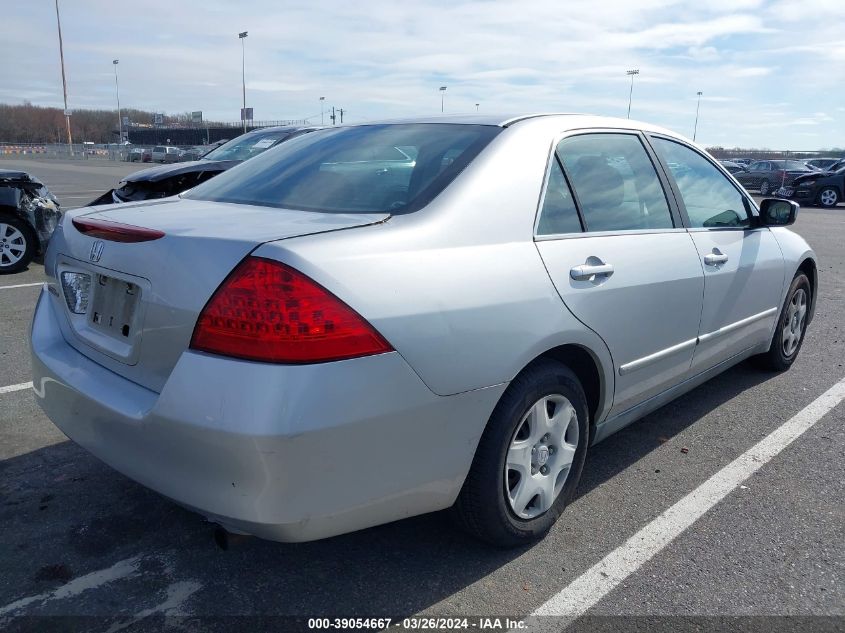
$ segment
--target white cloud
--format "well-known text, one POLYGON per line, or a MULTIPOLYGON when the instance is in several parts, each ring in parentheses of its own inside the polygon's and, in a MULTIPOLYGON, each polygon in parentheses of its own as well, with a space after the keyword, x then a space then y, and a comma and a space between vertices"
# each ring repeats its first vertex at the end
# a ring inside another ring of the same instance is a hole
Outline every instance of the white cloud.
MULTIPOLYGON (((121 100, 123 105, 175 112, 202 109, 207 118, 235 120, 241 105, 241 47, 236 33, 249 30, 245 43, 247 100, 261 119, 319 117, 319 96, 326 96, 325 107, 344 106, 351 121, 439 112, 438 86, 447 84, 446 111, 501 111, 580 111, 614 115, 626 113, 629 84, 625 69, 637 67, 631 115, 691 134, 697 90, 703 91, 699 139, 735 139, 774 146, 789 144, 791 122, 806 119, 831 128, 831 143, 845 145, 845 127, 817 117, 819 111, 842 113, 843 89, 836 78, 845 76, 845 44, 841 36, 841 0, 805 0, 826 11, 792 11, 793 1, 727 0, 693 3, 676 0, 569 0, 534 0, 516 5, 505 0, 417 0, 411 4, 386 0, 362 0, 357 3, 316 0, 300 3, 253 0, 248 11, 227 0, 149 0, 119 3, 108 0, 77 0, 61 4, 71 107, 114 107, 111 59, 120 58, 121 100), (794 96, 788 87, 801 84, 794 96)), ((61 88, 56 45, 49 31, 56 21, 50 3, 22 3, 6 20, 0 58, 16 61, 0 67, 0 99, 61 105, 61 88)))

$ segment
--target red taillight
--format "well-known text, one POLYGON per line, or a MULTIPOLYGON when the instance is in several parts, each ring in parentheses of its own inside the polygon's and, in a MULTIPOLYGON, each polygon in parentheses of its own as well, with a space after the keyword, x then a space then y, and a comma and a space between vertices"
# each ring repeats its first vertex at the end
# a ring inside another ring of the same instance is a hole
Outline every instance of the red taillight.
POLYGON ((777 178, 781 178, 779 179, 784 180, 788 177, 788 173, 784 170, 780 170, 777 174, 777 178))
POLYGON ((392 351, 390 344, 355 311, 327 290, 303 274, 279 262, 256 257, 247 257, 229 276, 214 293, 200 315, 193 333, 191 349, 250 360, 280 363, 311 363, 345 359, 392 351))
POLYGON ((124 224, 107 220, 78 217, 72 220, 72 224, 78 231, 91 237, 117 242, 132 243, 144 242, 159 239, 165 236, 164 232, 158 230, 124 224))

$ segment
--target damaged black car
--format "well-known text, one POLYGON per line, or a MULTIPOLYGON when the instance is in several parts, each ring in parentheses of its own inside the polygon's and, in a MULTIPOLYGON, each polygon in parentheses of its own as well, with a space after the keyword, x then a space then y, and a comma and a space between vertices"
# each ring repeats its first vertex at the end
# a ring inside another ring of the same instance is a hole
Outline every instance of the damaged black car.
POLYGON ((58 201, 41 182, 26 172, 0 169, 0 274, 16 273, 26 268, 36 255, 44 251, 55 229, 58 225, 62 214, 58 201))
POLYGON ((287 140, 314 130, 314 127, 270 127, 250 131, 215 148, 198 160, 163 165, 136 172, 126 177, 115 189, 111 190, 89 203, 91 206, 163 198, 179 194, 287 140))

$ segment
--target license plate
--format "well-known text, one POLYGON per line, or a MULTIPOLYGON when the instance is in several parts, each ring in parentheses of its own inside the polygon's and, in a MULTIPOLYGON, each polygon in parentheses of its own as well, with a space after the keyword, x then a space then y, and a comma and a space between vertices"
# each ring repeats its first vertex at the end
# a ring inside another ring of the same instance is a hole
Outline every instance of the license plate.
POLYGON ((97 273, 93 285, 93 295, 88 310, 90 327, 121 340, 128 340, 133 333, 134 318, 140 295, 140 288, 136 284, 97 273))

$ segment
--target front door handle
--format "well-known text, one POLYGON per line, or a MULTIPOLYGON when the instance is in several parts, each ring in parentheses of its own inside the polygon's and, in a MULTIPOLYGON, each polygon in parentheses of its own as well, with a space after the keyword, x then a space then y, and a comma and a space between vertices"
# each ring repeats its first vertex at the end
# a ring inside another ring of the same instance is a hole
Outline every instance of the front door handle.
POLYGON ((704 263, 709 266, 715 266, 726 263, 729 259, 728 255, 721 253, 718 248, 714 248, 712 252, 704 256, 704 263))
POLYGON ((614 270, 611 264, 604 263, 597 265, 592 265, 586 264, 574 267, 570 271, 570 276, 573 280, 580 281, 587 281, 599 276, 604 277, 610 276, 614 270))

